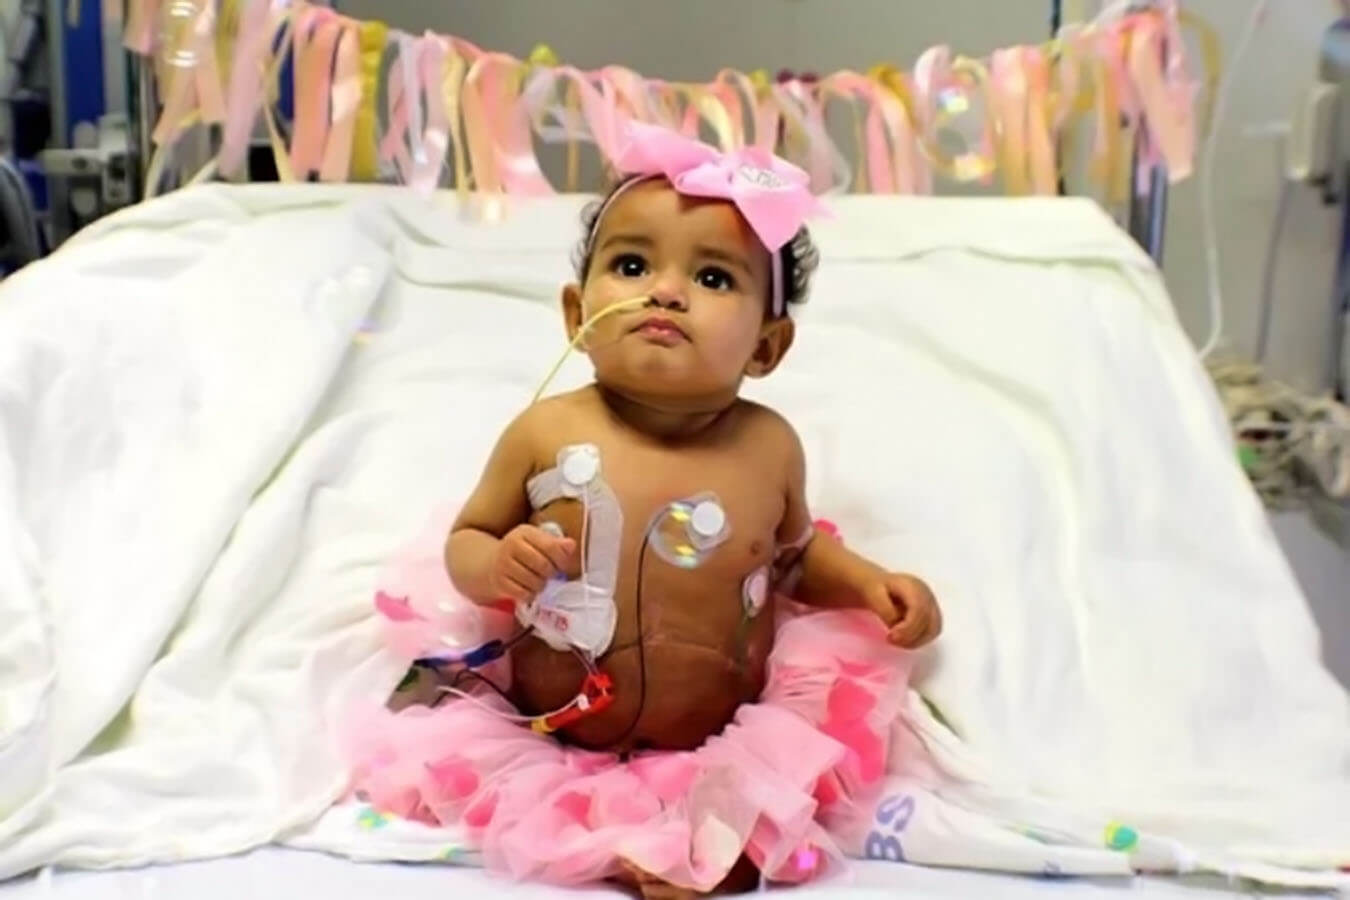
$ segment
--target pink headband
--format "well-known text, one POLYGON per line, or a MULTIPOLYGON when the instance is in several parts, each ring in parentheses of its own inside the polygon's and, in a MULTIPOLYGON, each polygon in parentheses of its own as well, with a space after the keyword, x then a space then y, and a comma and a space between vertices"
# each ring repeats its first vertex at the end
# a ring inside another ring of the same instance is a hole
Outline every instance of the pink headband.
POLYGON ((785 312, 781 250, 796 234, 810 215, 824 213, 824 207, 810 191, 807 173, 761 147, 750 147, 726 153, 669 129, 631 120, 625 125, 621 146, 612 159, 620 175, 631 176, 610 195, 597 214, 588 239, 587 256, 591 251, 601 220, 616 199, 633 185, 662 176, 682 195, 726 200, 732 203, 771 255, 771 307, 774 317, 785 312))

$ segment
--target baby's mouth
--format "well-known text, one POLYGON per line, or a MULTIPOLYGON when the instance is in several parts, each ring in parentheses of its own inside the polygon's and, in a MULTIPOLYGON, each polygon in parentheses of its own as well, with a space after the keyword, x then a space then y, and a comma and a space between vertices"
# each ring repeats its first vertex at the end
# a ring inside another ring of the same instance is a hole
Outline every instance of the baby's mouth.
POLYGON ((669 346, 690 340, 688 336, 683 329, 672 320, 667 318, 654 316, 645 319, 634 327, 631 332, 639 335, 653 342, 669 346))

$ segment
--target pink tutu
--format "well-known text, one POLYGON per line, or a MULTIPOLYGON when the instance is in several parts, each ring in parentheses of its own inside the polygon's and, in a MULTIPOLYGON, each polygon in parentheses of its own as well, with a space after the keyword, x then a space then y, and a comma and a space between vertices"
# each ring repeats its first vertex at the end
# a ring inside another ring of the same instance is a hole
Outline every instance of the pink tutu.
MULTIPOLYGON (((807 881, 838 855, 830 832, 850 829, 869 808, 884 775, 888 732, 903 699, 908 663, 906 655, 885 643, 885 629, 873 615, 835 610, 802 615, 781 623, 769 662, 767 686, 759 703, 742 705, 726 729, 692 752, 645 752, 628 758, 569 747, 496 714, 516 712, 496 696, 449 702, 435 708, 413 706, 396 713, 375 709, 351 722, 348 744, 354 762, 353 791, 382 810, 411 819, 464 827, 479 847, 486 867, 514 878, 569 885, 598 881, 621 874, 625 862, 675 885, 706 892, 719 885, 744 853, 771 881, 807 881)), ((424 600, 391 608, 396 617, 427 608, 424 600)), ((454 595, 442 573, 440 589, 454 595)))

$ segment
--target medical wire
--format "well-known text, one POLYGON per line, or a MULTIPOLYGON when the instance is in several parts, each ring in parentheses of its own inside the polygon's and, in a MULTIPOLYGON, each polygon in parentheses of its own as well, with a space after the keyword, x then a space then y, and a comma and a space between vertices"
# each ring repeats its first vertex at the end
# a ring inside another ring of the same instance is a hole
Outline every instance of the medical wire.
POLYGON ((641 296, 607 306, 584 321, 557 361, 547 374, 533 396, 531 404, 537 403, 549 385, 564 365, 569 355, 581 345, 589 331, 601 320, 613 314, 647 304, 651 299, 646 296, 641 296))
POLYGON ((645 660, 645 640, 643 632, 643 588, 646 556, 650 543, 651 528, 647 528, 639 551, 635 591, 635 626, 637 634, 637 643, 639 678, 639 696, 637 709, 631 721, 621 734, 610 742, 611 746, 617 746, 634 732, 641 720, 645 707, 647 684, 645 660))
POLYGON ((1274 298, 1274 291, 1280 247, 1292 200, 1293 182, 1286 174, 1283 142, 1277 144, 1276 156, 1280 188, 1276 208, 1262 269, 1262 282, 1255 353, 1255 360, 1258 365, 1264 365, 1268 345, 1274 298))
POLYGON ((590 505, 588 493, 582 493, 582 521, 579 541, 577 547, 580 561, 579 570, 583 596, 589 596, 589 584, 586 564, 587 554, 587 546, 590 518, 590 505))
POLYGON ((1208 290, 1209 332, 1199 351, 1201 359, 1209 357, 1220 344, 1223 328, 1223 305, 1220 260, 1214 205, 1214 185, 1215 163, 1218 141, 1229 102, 1229 98, 1243 59, 1267 11, 1269 0, 1255 0, 1226 72, 1219 86, 1213 107, 1213 115, 1202 151, 1199 191, 1202 235, 1205 251, 1206 277, 1208 290))
MULTIPOLYGON (((439 669, 458 664, 464 664, 466 659, 481 651, 482 647, 477 650, 457 656, 437 657, 433 656, 425 657, 413 661, 413 666, 431 669, 439 669)), ((500 648, 495 656, 489 657, 488 662, 503 656, 517 644, 534 632, 533 626, 529 626, 502 642, 500 648)), ((468 668, 473 668, 475 664, 469 664, 468 668)), ((491 646, 491 640, 484 648, 491 646)))
POLYGON ((441 693, 451 695, 480 707, 507 721, 522 722, 529 722, 555 715, 570 709, 577 705, 576 697, 563 706, 549 712, 538 715, 513 714, 504 712, 480 700, 470 693, 451 686, 441 686, 436 689, 441 693))
POLYGON ((470 678, 492 690, 498 696, 509 703, 510 699, 502 688, 481 673, 473 669, 465 669, 456 673, 449 687, 459 689, 461 681, 466 677, 470 678))

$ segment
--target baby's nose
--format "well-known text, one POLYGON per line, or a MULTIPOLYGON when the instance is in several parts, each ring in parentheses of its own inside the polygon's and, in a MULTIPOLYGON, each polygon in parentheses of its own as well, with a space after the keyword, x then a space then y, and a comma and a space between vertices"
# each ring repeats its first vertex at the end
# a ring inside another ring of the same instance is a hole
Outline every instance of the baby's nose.
POLYGON ((649 304, 661 307, 661 308, 683 310, 687 308, 687 294, 682 283, 676 278, 663 278, 653 285, 649 300, 649 304))

